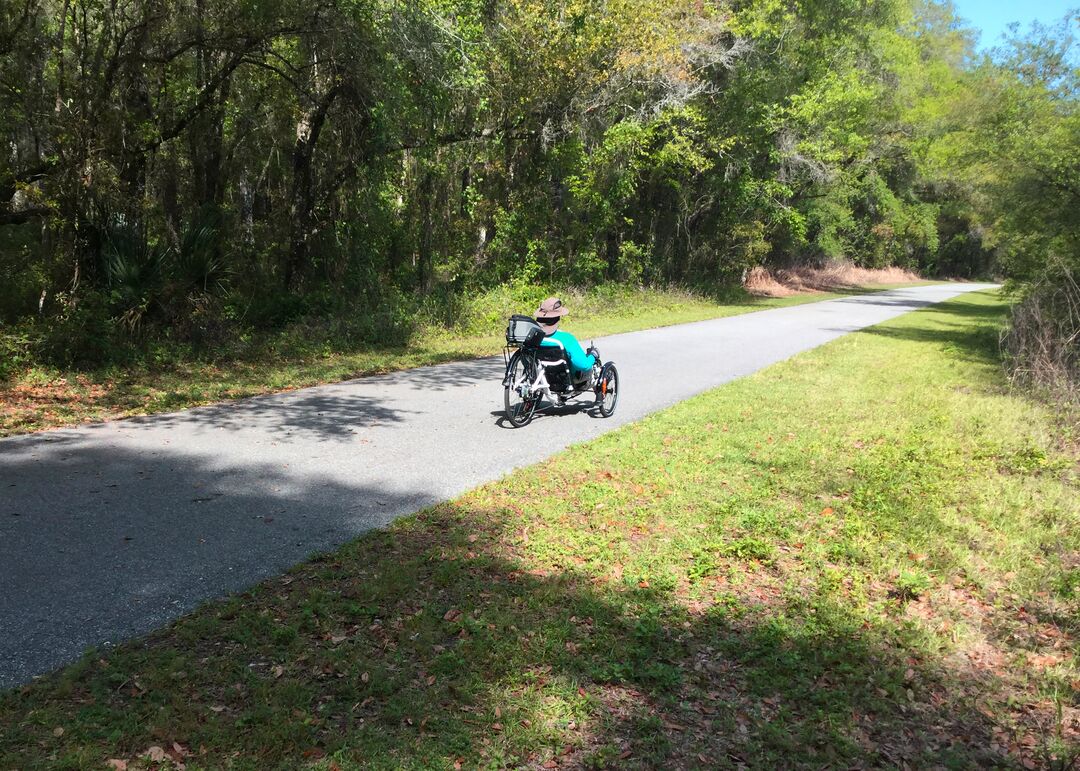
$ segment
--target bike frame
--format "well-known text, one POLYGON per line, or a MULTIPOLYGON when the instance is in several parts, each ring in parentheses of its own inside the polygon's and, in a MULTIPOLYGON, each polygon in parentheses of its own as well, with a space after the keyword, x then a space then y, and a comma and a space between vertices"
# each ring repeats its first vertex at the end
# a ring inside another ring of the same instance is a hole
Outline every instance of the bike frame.
POLYGON ((515 388, 522 398, 526 399, 534 395, 540 398, 545 398, 550 402, 557 402, 563 404, 585 393, 594 393, 595 376, 590 378, 589 382, 581 388, 576 387, 568 392, 557 392, 553 394, 547 378, 547 368, 565 366, 565 362, 557 361, 542 361, 536 356, 534 351, 523 348, 519 348, 513 355, 506 356, 506 370, 503 383, 505 387, 515 388), (515 356, 529 357, 525 364, 526 375, 531 368, 536 374, 531 382, 510 383, 512 364, 515 356), (524 385, 527 389, 524 393, 520 390, 524 385))

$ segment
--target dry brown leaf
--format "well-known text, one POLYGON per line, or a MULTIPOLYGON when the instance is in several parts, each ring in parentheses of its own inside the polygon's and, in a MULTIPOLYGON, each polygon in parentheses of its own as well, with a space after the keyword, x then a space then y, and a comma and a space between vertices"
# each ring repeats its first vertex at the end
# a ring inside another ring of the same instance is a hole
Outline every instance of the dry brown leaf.
POLYGON ((156 745, 152 745, 140 756, 152 762, 164 762, 168 757, 168 756, 163 748, 156 745))
POLYGON ((114 759, 107 759, 107 766, 115 771, 127 771, 128 767, 128 761, 123 759, 114 759))

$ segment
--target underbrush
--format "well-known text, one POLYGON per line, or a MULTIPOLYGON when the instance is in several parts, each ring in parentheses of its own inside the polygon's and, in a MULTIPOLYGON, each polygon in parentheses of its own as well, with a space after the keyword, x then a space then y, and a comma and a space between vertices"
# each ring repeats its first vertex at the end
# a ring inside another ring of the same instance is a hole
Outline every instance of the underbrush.
POLYGON ((920 280, 920 276, 911 270, 894 266, 883 268, 864 268, 847 261, 831 261, 819 266, 804 265, 770 270, 759 266, 750 271, 745 282, 745 289, 756 296, 781 297, 799 293, 819 291, 831 291, 862 286, 914 283, 920 280))
POLYGON ((1025 289, 1011 310, 1008 323, 1001 338, 1007 369, 1014 384, 1037 393, 1057 404, 1070 415, 1072 423, 1080 425, 1080 282, 1067 266, 1060 264, 1054 274, 1025 289))

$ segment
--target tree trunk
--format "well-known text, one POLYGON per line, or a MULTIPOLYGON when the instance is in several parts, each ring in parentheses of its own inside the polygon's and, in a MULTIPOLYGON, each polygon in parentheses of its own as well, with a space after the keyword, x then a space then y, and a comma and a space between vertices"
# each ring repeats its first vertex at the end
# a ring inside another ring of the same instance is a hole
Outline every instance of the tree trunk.
POLYGON ((290 245, 284 272, 285 288, 296 289, 308 262, 308 242, 314 232, 315 190, 314 153, 329 110, 340 90, 336 84, 305 110, 297 124, 295 141, 292 156, 292 181, 289 212, 291 227, 290 245))
POLYGON ((418 194, 418 201, 421 217, 421 228, 417 250, 417 281, 418 289, 425 294, 430 290, 432 281, 432 248, 434 224, 433 210, 435 205, 433 191, 435 179, 433 173, 429 170, 425 170, 418 194))

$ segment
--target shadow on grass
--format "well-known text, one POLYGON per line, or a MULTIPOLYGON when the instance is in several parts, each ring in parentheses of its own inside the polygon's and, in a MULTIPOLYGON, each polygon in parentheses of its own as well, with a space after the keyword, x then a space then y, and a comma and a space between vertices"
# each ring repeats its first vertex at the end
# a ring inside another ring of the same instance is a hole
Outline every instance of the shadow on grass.
POLYGON ((320 760, 341 768, 500 767, 643 768, 784 767, 858 764, 923 767, 940 763, 971 767, 1003 762, 990 748, 995 724, 974 706, 978 684, 948 674, 938 662, 912 659, 894 629, 868 627, 827 596, 806 597, 798 607, 740 601, 718 587, 708 602, 687 603, 677 586, 659 587, 617 571, 604 575, 540 565, 528 558, 528 517, 511 509, 445 504, 372 534, 229 600, 213 603, 163 630, 0 697, 0 766, 82 768, 176 744, 202 767, 290 768, 320 760))
POLYGON ((975 304, 961 297, 935 305, 933 313, 910 316, 911 321, 920 321, 918 327, 910 322, 868 327, 853 333, 857 335, 868 335, 935 344, 947 348, 949 352, 976 363, 996 365, 1000 362, 999 336, 1003 317, 1002 307, 997 304, 975 304), (956 318, 957 322, 949 321, 948 317, 956 318))

